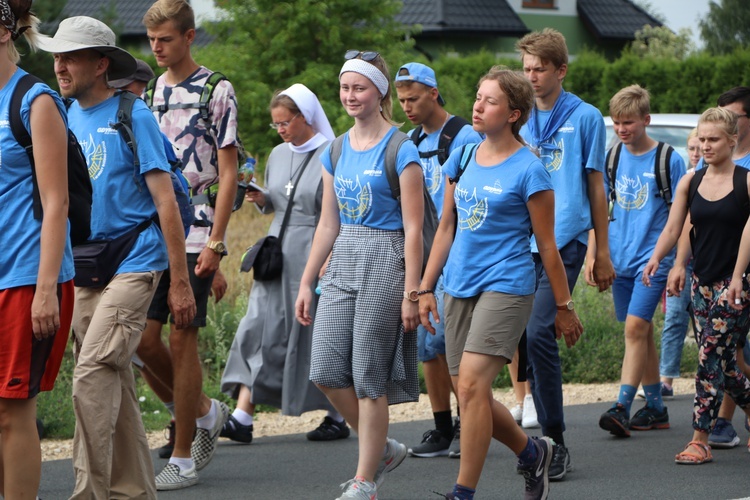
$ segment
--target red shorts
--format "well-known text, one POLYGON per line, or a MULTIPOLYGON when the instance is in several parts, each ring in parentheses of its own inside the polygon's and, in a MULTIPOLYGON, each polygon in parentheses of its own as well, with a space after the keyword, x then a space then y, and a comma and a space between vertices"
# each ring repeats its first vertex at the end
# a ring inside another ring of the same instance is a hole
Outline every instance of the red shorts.
POLYGON ((60 328, 56 334, 43 340, 37 340, 32 332, 31 309, 35 291, 34 285, 13 288, 0 291, 0 315, 3 319, 0 332, 0 398, 19 399, 29 399, 35 397, 39 392, 52 390, 62 361, 70 331, 74 302, 74 286, 72 280, 58 286, 58 298, 60 313, 60 328))

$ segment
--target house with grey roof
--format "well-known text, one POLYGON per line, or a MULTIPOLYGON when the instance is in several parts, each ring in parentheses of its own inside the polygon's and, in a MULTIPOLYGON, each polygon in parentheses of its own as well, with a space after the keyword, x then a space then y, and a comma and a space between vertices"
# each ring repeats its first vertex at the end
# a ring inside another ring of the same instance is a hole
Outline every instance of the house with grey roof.
POLYGON ((654 18, 630 0, 403 0, 404 7, 396 19, 405 25, 415 27, 411 34, 415 40, 417 49, 429 58, 447 54, 459 54, 484 48, 500 55, 514 54, 514 45, 517 39, 527 33, 548 27, 557 29, 565 36, 570 53, 574 55, 587 47, 598 50, 613 57, 618 56, 624 46, 635 39, 635 33, 645 25, 662 26, 661 22, 654 18))

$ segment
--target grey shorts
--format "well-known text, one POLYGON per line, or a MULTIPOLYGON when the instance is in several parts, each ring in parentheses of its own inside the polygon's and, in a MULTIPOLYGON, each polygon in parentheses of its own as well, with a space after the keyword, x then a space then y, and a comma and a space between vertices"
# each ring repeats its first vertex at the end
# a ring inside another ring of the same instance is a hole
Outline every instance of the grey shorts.
POLYGON ((512 360, 531 313, 534 295, 521 296, 494 292, 485 292, 467 299, 453 297, 445 293, 445 324, 446 356, 450 374, 457 377, 462 355, 464 351, 503 357, 508 361, 512 360))
POLYGON ((403 332, 401 317, 404 283, 404 237, 401 231, 384 231, 363 226, 343 225, 334 245, 331 259, 321 283, 321 296, 315 316, 311 358, 310 380, 324 387, 335 388, 353 387, 358 398, 376 399, 386 394, 389 404, 418 401, 419 393, 416 332, 403 332))

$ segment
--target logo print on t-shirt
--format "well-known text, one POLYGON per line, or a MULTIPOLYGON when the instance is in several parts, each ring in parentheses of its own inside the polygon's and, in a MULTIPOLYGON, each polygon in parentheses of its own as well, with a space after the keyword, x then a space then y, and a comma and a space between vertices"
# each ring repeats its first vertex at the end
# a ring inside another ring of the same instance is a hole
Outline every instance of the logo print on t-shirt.
POLYGON ((87 160, 89 176, 93 180, 97 180, 103 172, 106 159, 106 147, 103 141, 98 143, 94 141, 92 136, 90 134, 89 140, 83 143, 84 153, 87 160))
POLYGON ((546 142, 540 145, 539 152, 539 156, 547 171, 551 173, 560 169, 563 163, 564 153, 564 139, 560 138, 559 142, 553 139, 549 142, 546 142))
POLYGON ((368 214, 372 204, 372 192, 369 182, 362 186, 357 175, 355 180, 337 175, 334 185, 340 212, 347 218, 355 220, 365 217, 368 214))
POLYGON ((425 184, 430 195, 433 196, 438 193, 442 185, 443 180, 442 167, 438 162, 436 157, 432 157, 426 160, 428 161, 422 163, 425 184))
POLYGON ((618 205, 625 210, 641 210, 648 200, 649 188, 649 183, 642 183, 640 177, 630 178, 622 174, 615 182, 616 194, 618 205))
POLYGON ((454 199, 456 204, 458 216, 458 227, 461 231, 467 229, 474 232, 482 226, 487 216, 488 208, 487 198, 478 199, 475 187, 470 196, 468 190, 460 188, 460 183, 456 188, 454 194, 454 199))

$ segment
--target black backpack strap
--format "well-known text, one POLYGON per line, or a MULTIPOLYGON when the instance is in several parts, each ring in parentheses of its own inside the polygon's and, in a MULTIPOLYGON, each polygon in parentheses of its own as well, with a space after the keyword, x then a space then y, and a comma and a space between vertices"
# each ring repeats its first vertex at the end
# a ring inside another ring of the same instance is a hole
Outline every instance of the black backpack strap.
POLYGON ((401 190, 396 166, 397 164, 397 156, 401 146, 411 139, 404 133, 397 130, 390 137, 385 150, 385 170, 387 179, 392 193, 392 197, 400 203, 401 190))
POLYGON ((451 145, 453 141, 458 134, 469 122, 462 117, 454 115, 450 118, 441 131, 438 143, 438 160, 441 165, 448 159, 451 145))
POLYGON ((414 144, 418 147, 421 142, 426 138, 426 134, 423 135, 423 129, 422 125, 419 125, 418 127, 411 132, 410 137, 414 144))
POLYGON ((660 141, 657 146, 654 169, 655 179, 658 191, 656 196, 660 196, 669 207, 672 202, 671 169, 670 165, 671 157, 674 151, 670 145, 660 141))
POLYGON ((477 148, 479 144, 466 144, 462 146, 461 153, 461 159, 458 170, 455 176, 449 179, 450 184, 457 184, 471 160, 473 156, 474 152, 477 148))
POLYGON ((42 80, 31 74, 25 74, 18 82, 12 94, 9 111, 9 120, 12 133, 17 142, 24 148, 29 158, 32 174, 32 181, 33 187, 32 191, 33 209, 34 219, 41 219, 42 215, 42 211, 41 200, 38 187, 33 152, 33 146, 30 134, 23 124, 20 112, 23 98, 35 83, 42 83, 42 80))
POLYGON ((140 192, 141 188, 139 181, 140 165, 136 139, 133 131, 132 112, 134 104, 138 97, 130 91, 119 91, 119 103, 116 117, 117 121, 112 127, 119 132, 126 144, 133 154, 133 160, 134 166, 133 179, 140 192))
POLYGON ((733 175, 733 191, 737 201, 746 215, 750 216, 750 196, 748 195, 747 180, 748 170, 742 167, 735 165, 733 175))
POLYGON ((609 191, 609 220, 610 222, 614 220, 613 216, 614 208, 616 201, 616 175, 622 148, 622 144, 621 142, 611 148, 607 153, 605 161, 605 170, 609 191))

